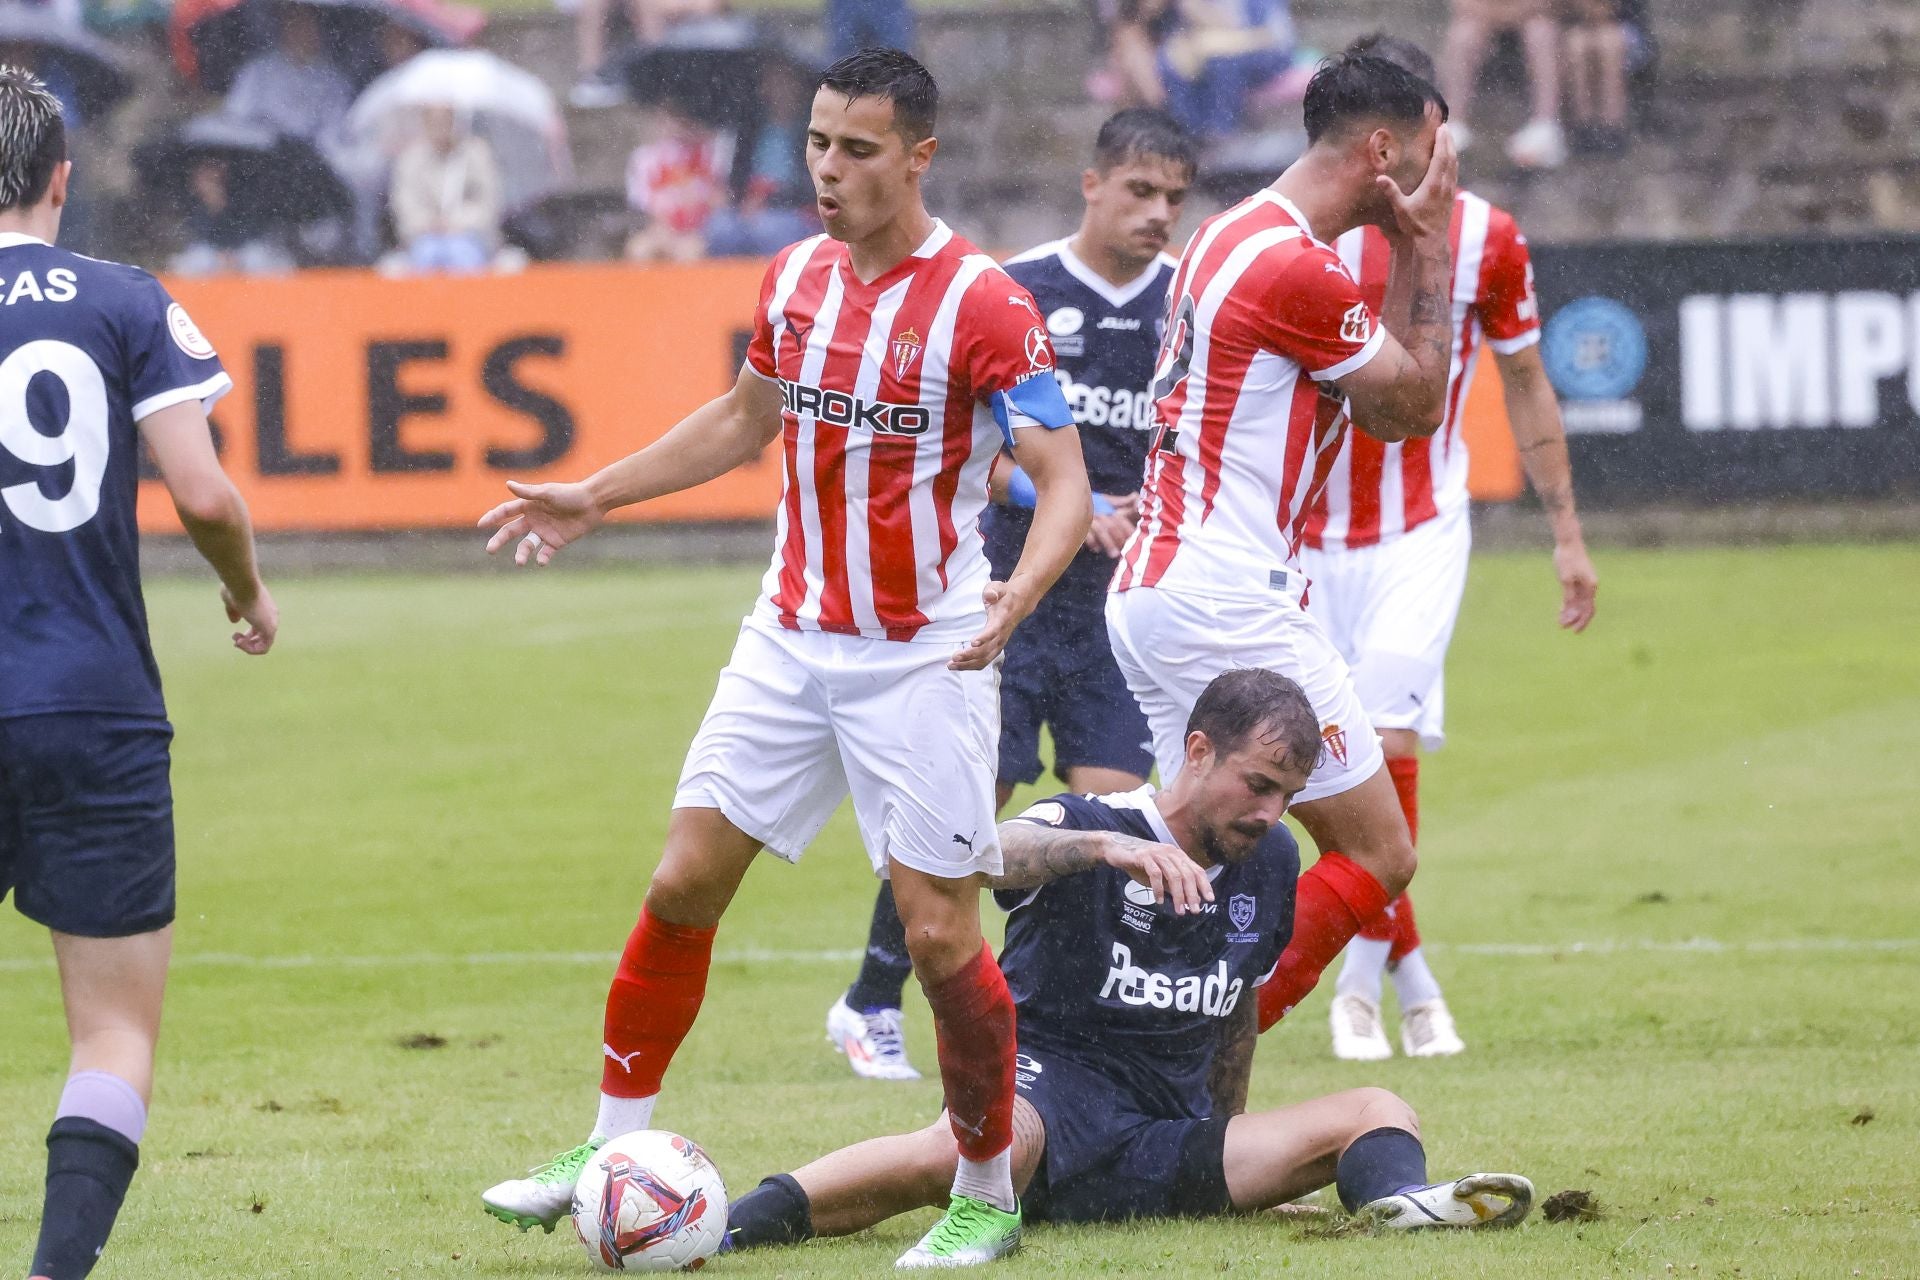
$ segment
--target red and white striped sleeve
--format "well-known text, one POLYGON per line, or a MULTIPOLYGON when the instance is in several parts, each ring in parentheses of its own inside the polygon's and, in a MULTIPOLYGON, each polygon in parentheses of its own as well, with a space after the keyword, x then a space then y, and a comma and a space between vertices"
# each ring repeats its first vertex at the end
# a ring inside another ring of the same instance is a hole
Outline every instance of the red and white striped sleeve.
POLYGON ((1511 355, 1537 342, 1540 337, 1540 314, 1534 287, 1534 272, 1524 235, 1511 215, 1498 208, 1491 208, 1477 305, 1489 345, 1498 355, 1511 355))
POLYGON ((775 257, 769 264, 763 278, 754 315, 752 333, 746 356, 747 365, 753 372, 770 381, 778 380, 770 306, 781 270, 793 250, 790 246, 775 257))
POLYGON ((1383 345, 1385 333, 1356 282, 1336 254, 1323 245, 1310 244, 1278 266, 1263 288, 1251 293, 1248 301, 1258 309, 1253 319, 1262 346, 1297 362, 1315 381, 1331 381, 1350 374, 1370 361, 1383 345))

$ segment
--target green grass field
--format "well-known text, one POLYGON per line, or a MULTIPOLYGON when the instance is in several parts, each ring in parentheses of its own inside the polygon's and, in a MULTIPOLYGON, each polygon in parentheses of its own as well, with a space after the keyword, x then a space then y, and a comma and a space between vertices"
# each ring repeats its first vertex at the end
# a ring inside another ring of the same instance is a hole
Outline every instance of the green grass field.
MULTIPOLYGON (((998 1274, 1890 1277, 1920 1275, 1920 835, 1920 644, 1920 546, 1603 554, 1602 618, 1586 637, 1557 635, 1545 556, 1479 558, 1453 654, 1449 745, 1426 769, 1421 918, 1471 1052, 1450 1061, 1337 1064, 1326 1051, 1325 988, 1260 1047, 1253 1106, 1374 1082, 1398 1090, 1421 1111, 1435 1172, 1513 1167, 1548 1191, 1590 1189, 1606 1217, 1488 1236, 1344 1237, 1270 1220, 1030 1232, 1028 1250, 998 1274)), ((518 1235, 479 1214, 479 1189, 577 1140, 592 1118, 604 984, 644 889, 680 760, 757 580, 752 569, 284 580, 282 647, 258 662, 231 652, 210 582, 157 582, 148 594, 175 721, 182 906, 158 1097, 139 1177, 99 1277, 577 1276, 587 1265, 570 1236, 518 1235)), ((871 884, 844 811, 800 868, 760 868, 724 926, 706 1011, 674 1068, 657 1120, 705 1143, 738 1191, 835 1145, 930 1117, 938 1086, 857 1083, 821 1039, 821 1021, 862 939, 871 884)), ((7 909, 0 927, 0 1273, 23 1271, 39 1206, 43 1138, 65 1059, 46 937, 7 909)), ((720 1276, 881 1274, 930 1215, 850 1240, 714 1263, 720 1276)), ((916 1059, 934 1065, 924 1005, 909 1010, 916 1059)))

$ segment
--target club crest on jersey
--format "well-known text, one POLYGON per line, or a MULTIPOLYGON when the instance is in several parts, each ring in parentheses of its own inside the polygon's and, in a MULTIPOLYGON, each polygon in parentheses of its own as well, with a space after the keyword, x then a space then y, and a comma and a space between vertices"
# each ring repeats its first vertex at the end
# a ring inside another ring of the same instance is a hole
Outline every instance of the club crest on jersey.
POLYGON ((921 353, 923 346, 921 339, 915 330, 910 327, 895 335, 892 345, 892 352, 897 377, 903 377, 921 353))
POLYGON ((1365 302, 1357 303, 1345 313, 1340 333, 1342 340, 1354 343, 1364 343, 1370 337, 1370 320, 1365 302))
POLYGON ((1327 725, 1322 731, 1323 746, 1343 768, 1348 764, 1347 740, 1343 729, 1337 723, 1327 725))
POLYGON ((1235 929, 1244 931, 1254 918, 1256 907, 1256 899, 1254 895, 1236 894, 1231 896, 1228 906, 1228 918, 1235 929))

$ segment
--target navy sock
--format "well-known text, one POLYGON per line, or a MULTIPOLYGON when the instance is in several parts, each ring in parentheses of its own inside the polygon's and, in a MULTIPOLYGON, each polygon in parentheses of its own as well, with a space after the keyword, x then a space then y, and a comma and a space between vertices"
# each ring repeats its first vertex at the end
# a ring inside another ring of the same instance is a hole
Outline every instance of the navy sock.
POLYGON ((47 1280, 80 1280, 91 1271, 105 1245, 138 1163, 138 1146, 123 1135, 95 1121, 77 1116, 57 1118, 49 1132, 46 1189, 40 1234, 30 1275, 47 1280))
POLYGON ((898 914, 890 884, 882 883, 874 905, 866 949, 858 976, 846 995, 847 1004, 857 1012, 868 1013, 878 1009, 901 1008, 904 985, 911 972, 911 959, 907 950, 904 926, 898 914))
POLYGON ((1426 1164, 1424 1150, 1418 1138, 1407 1130, 1385 1127, 1369 1131, 1353 1141, 1340 1156, 1336 1172, 1336 1184, 1341 1202, 1350 1214, 1368 1203, 1394 1194, 1408 1187, 1426 1185, 1426 1164))
POLYGON ((807 1196, 795 1179, 786 1173, 766 1178, 754 1189, 733 1202, 728 1208, 728 1226, 723 1252, 774 1245, 790 1245, 812 1238, 811 1208, 807 1196))

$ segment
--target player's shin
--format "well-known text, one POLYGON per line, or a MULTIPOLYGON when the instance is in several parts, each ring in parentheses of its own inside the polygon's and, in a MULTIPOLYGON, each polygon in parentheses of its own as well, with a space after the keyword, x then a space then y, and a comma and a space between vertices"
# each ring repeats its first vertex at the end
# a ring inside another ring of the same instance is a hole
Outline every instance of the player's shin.
POLYGON ((1427 1174, 1424 1148, 1414 1133, 1395 1127, 1381 1127, 1363 1134, 1350 1143, 1339 1159, 1336 1171, 1336 1187, 1343 1206, 1351 1213, 1364 1206, 1410 1188, 1425 1186, 1427 1174))
POLYGON ((1324 969, 1366 922, 1384 912, 1389 900, 1387 891, 1369 872, 1338 852, 1324 852, 1315 864, 1298 880, 1294 932, 1270 979, 1259 988, 1261 1030, 1267 1030, 1312 990, 1324 969))
POLYGON ((594 1136, 608 1138, 650 1127, 654 1099, 670 1061, 694 1022, 704 997, 715 929, 677 925, 659 919, 644 908, 624 950, 608 994, 604 1025, 602 1098, 594 1136))
POLYGON ((89 1274, 105 1245, 139 1161, 138 1144, 146 1125, 146 1106, 132 1084, 101 1071, 83 1071, 69 1079, 47 1139, 48 1154, 44 1209, 31 1275, 49 1280, 76 1280, 89 1274))
POLYGON ((1006 981, 985 942, 975 957, 952 976, 923 985, 935 1025, 940 1066, 951 1127, 961 1152, 954 1193, 989 1203, 1004 1212, 1013 1213, 1016 1204, 1010 1166, 1014 1097, 1015 1010, 1006 981))
POLYGON ((722 1250, 726 1251, 795 1244, 814 1237, 810 1199, 796 1179, 787 1173, 767 1177, 752 1190, 732 1202, 728 1209, 727 1230, 722 1250))

